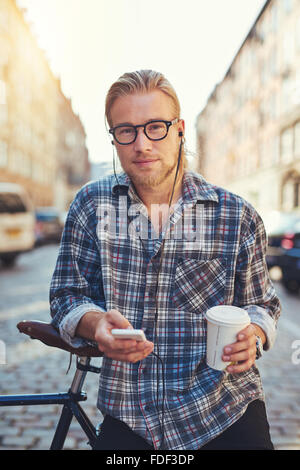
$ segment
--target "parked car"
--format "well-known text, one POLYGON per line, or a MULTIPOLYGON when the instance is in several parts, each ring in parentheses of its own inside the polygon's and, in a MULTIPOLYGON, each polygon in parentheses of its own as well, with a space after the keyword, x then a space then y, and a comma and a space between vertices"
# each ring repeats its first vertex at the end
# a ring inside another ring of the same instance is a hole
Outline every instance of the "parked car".
POLYGON ((35 218, 32 204, 24 189, 19 185, 11 183, 0 183, 0 260, 6 265, 13 265, 19 254, 30 251, 34 246, 35 238, 34 232, 35 218))
POLYGON ((298 292, 300 288, 300 221, 294 226, 294 232, 289 234, 289 238, 286 239, 285 248, 282 256, 281 263, 282 278, 281 281, 284 286, 288 291, 293 292, 298 292))
POLYGON ((268 238, 268 244, 266 258, 267 264, 269 269, 275 266, 281 267, 283 256, 287 250, 293 248, 295 234, 298 229, 300 222, 300 215, 296 213, 291 213, 277 212, 277 211, 269 214, 269 216, 264 220, 268 238))
POLYGON ((36 245, 40 245, 45 243, 54 242, 56 243, 60 242, 61 237, 64 225, 59 210, 54 207, 41 207, 36 209, 35 215, 36 217, 35 229, 35 233, 36 245))

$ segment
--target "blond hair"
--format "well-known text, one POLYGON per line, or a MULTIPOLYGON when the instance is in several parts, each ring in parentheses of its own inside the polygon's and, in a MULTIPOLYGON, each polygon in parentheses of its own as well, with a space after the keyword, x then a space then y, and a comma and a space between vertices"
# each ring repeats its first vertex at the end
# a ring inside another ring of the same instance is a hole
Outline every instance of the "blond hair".
MULTIPOLYGON (((139 93, 148 93, 157 90, 161 91, 171 99, 174 115, 174 117, 180 118, 181 110, 179 100, 174 88, 162 73, 148 69, 125 73, 116 81, 111 86, 106 96, 105 107, 105 114, 109 127, 112 127, 113 125, 110 113, 112 106, 116 99, 122 96, 139 93)), ((185 156, 184 147, 182 150, 182 160, 183 168, 187 167, 187 161, 185 156)))

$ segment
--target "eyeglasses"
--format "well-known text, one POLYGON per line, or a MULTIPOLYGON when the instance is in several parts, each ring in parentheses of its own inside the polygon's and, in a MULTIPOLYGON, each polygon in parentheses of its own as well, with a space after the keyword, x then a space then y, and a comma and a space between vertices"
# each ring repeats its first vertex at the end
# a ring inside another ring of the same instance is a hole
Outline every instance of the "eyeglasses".
POLYGON ((120 125, 113 128, 109 129, 109 133, 113 135, 114 139, 121 145, 127 145, 132 143, 136 140, 138 133, 138 128, 142 127, 144 132, 148 139, 154 141, 158 141, 163 139, 167 136, 170 126, 178 122, 178 118, 171 121, 161 120, 152 120, 142 125, 120 125))

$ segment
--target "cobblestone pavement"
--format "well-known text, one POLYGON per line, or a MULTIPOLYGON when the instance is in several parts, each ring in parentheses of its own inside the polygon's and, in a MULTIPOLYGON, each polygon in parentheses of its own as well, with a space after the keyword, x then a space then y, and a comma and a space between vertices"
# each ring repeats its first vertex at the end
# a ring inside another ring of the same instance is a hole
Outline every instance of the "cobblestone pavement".
POLYGON ((269 351, 265 353, 258 363, 262 378, 266 399, 266 404, 272 439, 276 449, 283 450, 300 450, 300 295, 294 296, 286 293, 280 283, 275 283, 276 290, 282 304, 282 314, 278 324, 278 334, 274 347, 269 351))
MULTIPOLYGON (((49 311, 48 296, 49 284, 57 254, 57 246, 52 245, 39 248, 21 257, 14 268, 9 270, 0 267, 0 340, 5 341, 6 347, 6 365, 0 365, 0 394, 50 393, 66 392, 70 386, 75 369, 75 359, 67 376, 66 374, 69 364, 69 354, 58 349, 50 348, 19 333, 16 328, 16 323, 24 319, 33 319, 49 321, 49 311)), ((283 306, 283 312, 279 323, 277 340, 273 349, 264 355, 258 364, 261 372, 266 398, 267 411, 273 443, 276 449, 287 450, 300 450, 300 362, 300 317, 300 296, 293 296, 286 293, 279 282, 275 284, 283 306)), ((0 449, 48 449, 50 445, 61 410, 59 405, 36 406, 0 407, 0 449)), ((102 417, 95 405, 97 400, 98 374, 88 373, 84 388, 89 399, 81 404, 95 426, 101 421, 102 417)), ((90 449, 87 439, 77 422, 73 419, 64 449, 90 449)), ((95 365, 100 365, 101 359, 95 359, 91 362, 95 365)))

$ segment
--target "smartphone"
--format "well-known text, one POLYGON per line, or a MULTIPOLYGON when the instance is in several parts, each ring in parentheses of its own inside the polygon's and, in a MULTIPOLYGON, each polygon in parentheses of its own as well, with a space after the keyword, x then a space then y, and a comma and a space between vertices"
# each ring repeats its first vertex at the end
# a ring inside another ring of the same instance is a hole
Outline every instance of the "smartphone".
POLYGON ((146 341, 146 338, 144 333, 143 330, 139 329, 112 329, 111 331, 112 335, 116 338, 123 339, 132 339, 138 341, 146 341))

